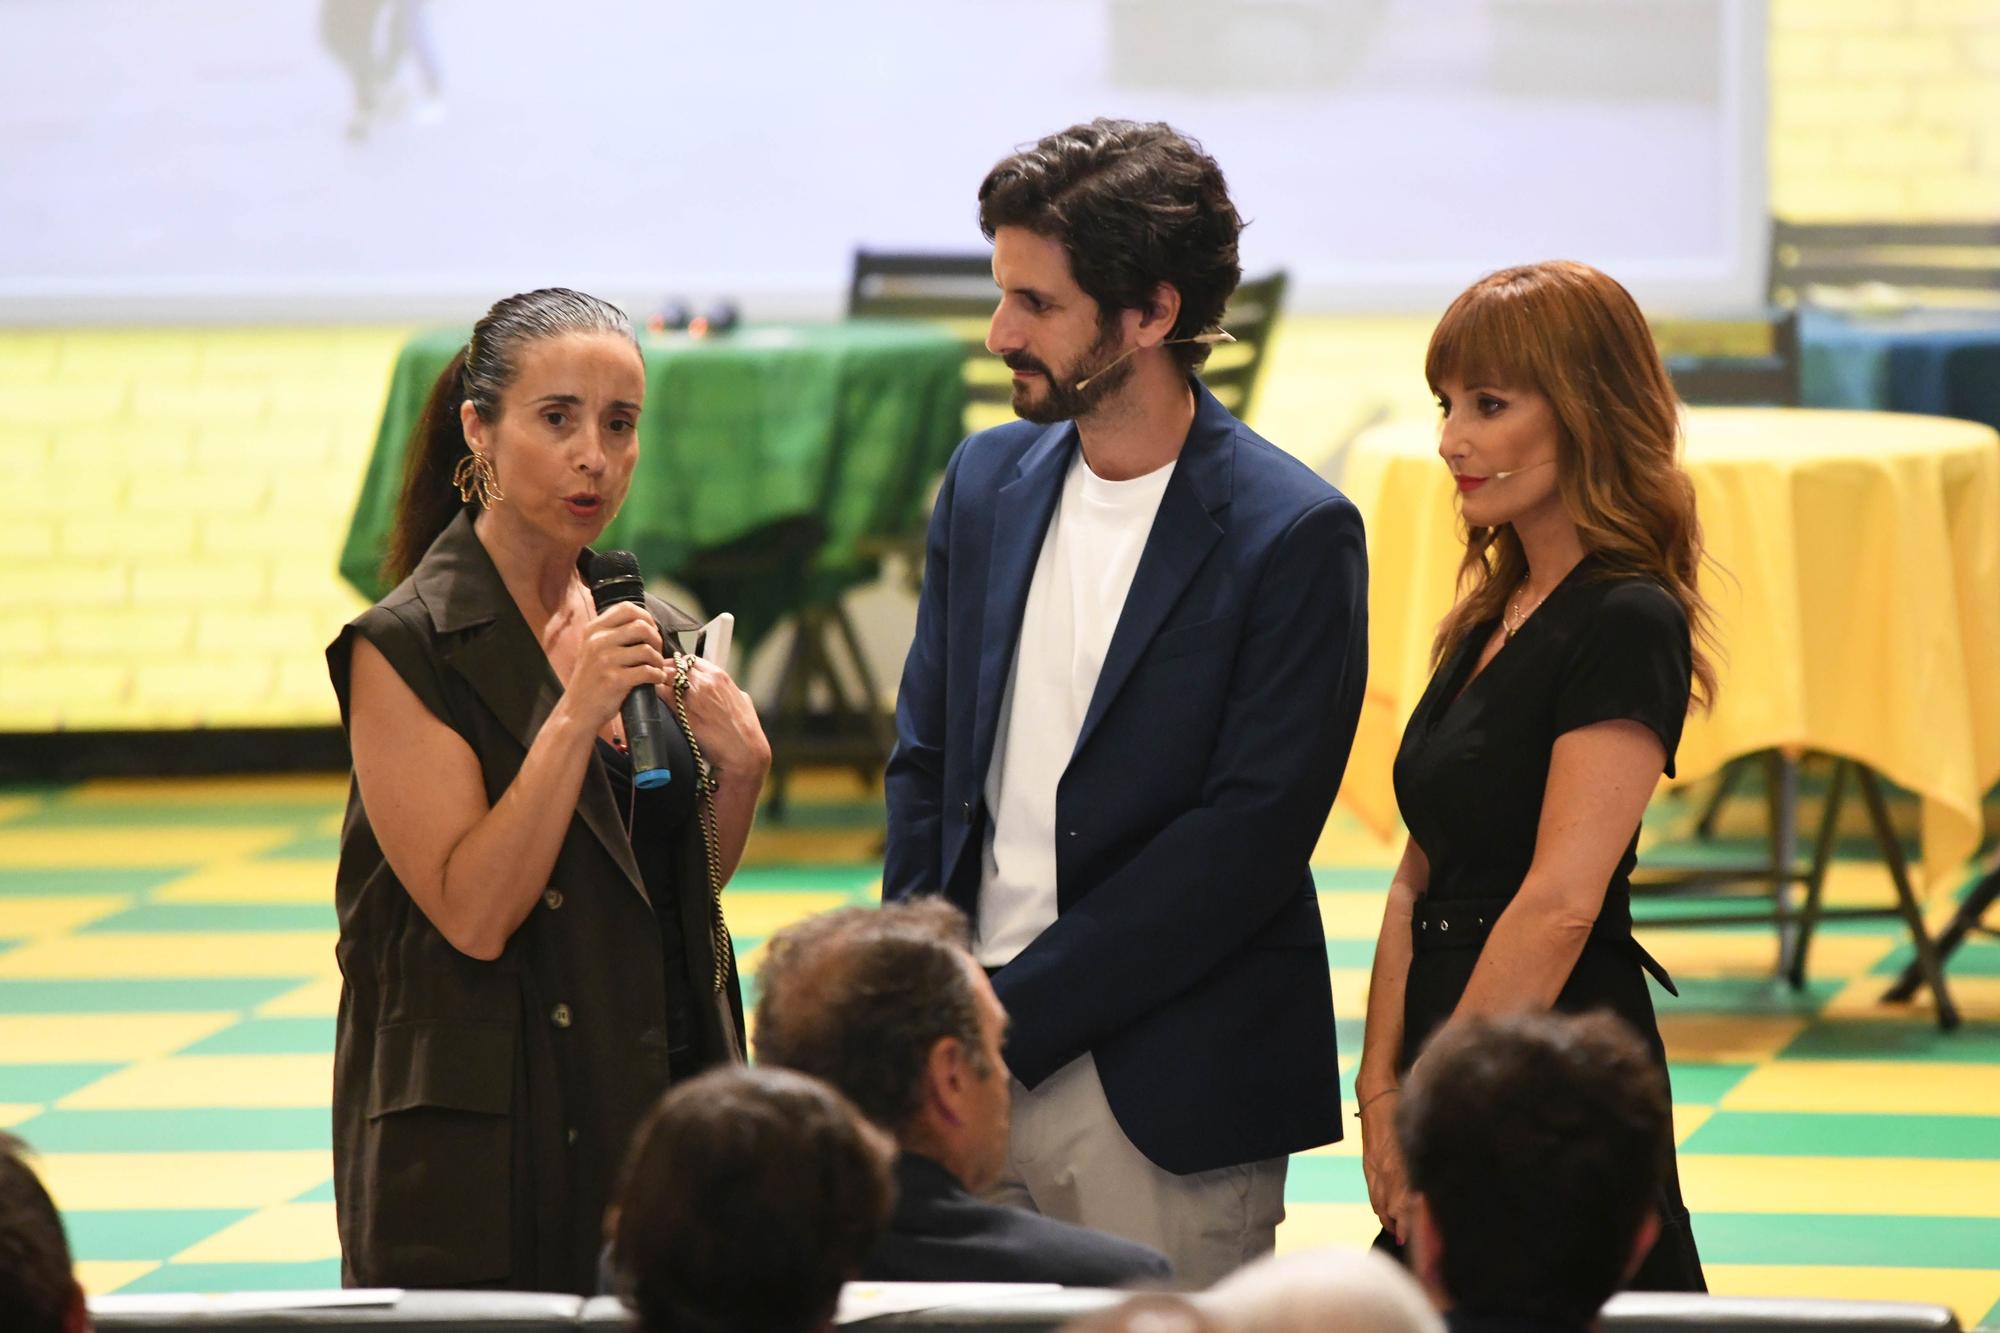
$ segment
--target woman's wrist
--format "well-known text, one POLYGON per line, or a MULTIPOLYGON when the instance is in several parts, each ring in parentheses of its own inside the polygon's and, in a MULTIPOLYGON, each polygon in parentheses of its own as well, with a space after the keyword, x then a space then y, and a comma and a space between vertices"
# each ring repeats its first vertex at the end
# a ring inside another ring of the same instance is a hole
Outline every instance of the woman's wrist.
POLYGON ((548 734, 559 748, 570 747, 588 748, 598 734, 597 728, 586 725, 569 705, 569 699, 566 695, 551 710, 539 734, 548 734))
POLYGON ((1393 1099, 1400 1090, 1400 1084, 1390 1083, 1364 1092, 1357 1083, 1355 1116, 1359 1118, 1370 1109, 1393 1099))
POLYGON ((711 770, 718 789, 746 788, 760 794, 771 765, 770 755, 766 752, 760 756, 754 754, 738 761, 715 765, 711 770))

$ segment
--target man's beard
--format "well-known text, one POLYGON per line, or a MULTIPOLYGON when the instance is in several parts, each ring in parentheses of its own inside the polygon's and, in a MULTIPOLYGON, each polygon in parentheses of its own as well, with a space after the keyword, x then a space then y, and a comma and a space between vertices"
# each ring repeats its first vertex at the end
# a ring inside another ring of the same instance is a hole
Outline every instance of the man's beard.
POLYGON ((1025 421, 1044 425, 1081 418, 1128 382, 1133 368, 1130 360, 1119 360, 1120 325, 1116 319, 1100 321, 1098 337, 1068 370, 1058 377, 1039 361, 1020 353, 1003 358, 1010 369, 1037 371, 1045 388, 1039 397, 1033 397, 1033 381, 1013 385, 1012 408, 1025 421))

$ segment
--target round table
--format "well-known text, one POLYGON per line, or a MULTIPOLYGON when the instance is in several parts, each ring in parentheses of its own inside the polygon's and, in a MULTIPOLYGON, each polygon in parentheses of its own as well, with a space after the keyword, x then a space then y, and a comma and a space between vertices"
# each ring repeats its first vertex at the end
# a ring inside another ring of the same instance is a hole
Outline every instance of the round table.
POLYGON ((1821 407, 1877 409, 1955 417, 2000 427, 2000 309, 1917 308, 1897 311, 1834 311, 1808 308, 1800 312, 1801 395, 1805 404, 1821 407))
MULTIPOLYGON (((876 561, 861 546, 866 537, 907 530, 963 433, 963 344, 948 328, 913 321, 861 320, 842 323, 752 326, 709 337, 641 334, 648 393, 639 428, 641 455, 626 502, 599 544, 634 551, 646 571, 690 585, 705 603, 737 614, 736 637, 746 654, 776 620, 806 598, 826 598, 875 574, 876 561), (762 572, 754 549, 705 576, 692 562, 721 548, 757 544, 759 535, 805 519, 816 525, 819 547, 762 572)), ((386 592, 378 571, 401 486, 404 448, 435 379, 467 340, 468 328, 419 332, 401 349, 340 562, 341 575, 371 601, 386 592)))
MULTIPOLYGON (((1712 714, 1691 717, 1677 756, 1680 782, 1711 774, 1734 757, 1775 749, 1810 750, 1852 759, 1920 795, 1923 864, 1929 885, 1949 881, 1981 842, 1981 796, 2000 779, 2000 434, 1976 423, 1904 414, 1788 409, 1694 409, 1687 411, 1685 453, 1712 562, 1701 579, 1722 647, 1718 701, 1712 714)), ((1345 487, 1366 518, 1371 572, 1369 686, 1340 800, 1385 837, 1397 824, 1390 768, 1404 725, 1429 678, 1431 636, 1452 602, 1461 549, 1454 489, 1437 450, 1434 419, 1383 422, 1356 439, 1345 487)))

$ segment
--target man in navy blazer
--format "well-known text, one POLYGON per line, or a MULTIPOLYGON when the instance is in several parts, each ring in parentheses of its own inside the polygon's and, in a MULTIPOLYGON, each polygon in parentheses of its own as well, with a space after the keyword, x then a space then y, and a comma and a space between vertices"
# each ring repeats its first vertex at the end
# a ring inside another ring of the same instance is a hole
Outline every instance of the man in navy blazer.
POLYGON ((1159 1248, 1185 1281, 1202 1286, 1273 1246, 1288 1154, 1340 1138, 1335 1036, 1325 944, 1308 862, 1346 763, 1365 682, 1365 555, 1358 511, 1322 479, 1239 423, 1195 378, 1238 278, 1238 217, 1214 160, 1167 126, 1098 120, 1051 136, 996 165, 979 192, 1000 298, 986 345, 1012 368, 1016 422, 969 437, 951 460, 934 510, 916 632, 898 696, 898 744, 889 766, 885 900, 943 893, 975 921, 975 950, 1013 1022, 1005 1056, 1018 1081, 1003 1199, 1159 1248))

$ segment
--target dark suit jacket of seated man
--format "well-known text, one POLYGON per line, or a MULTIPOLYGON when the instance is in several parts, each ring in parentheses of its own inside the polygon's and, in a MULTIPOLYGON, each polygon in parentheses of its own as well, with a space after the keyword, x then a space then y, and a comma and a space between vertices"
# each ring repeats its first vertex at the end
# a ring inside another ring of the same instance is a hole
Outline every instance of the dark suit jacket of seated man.
POLYGON ((946 1167, 928 1157, 905 1150, 895 1165, 897 1197, 889 1228, 861 1268, 861 1279, 879 1281, 1033 1282, 1085 1287, 1111 1287, 1172 1280, 1172 1270, 1163 1256, 1145 1246, 1017 1208, 985 1202, 972 1195, 946 1167))
MULTIPOLYGON (((1089 1053, 1118 1127, 1155 1166, 1182 1175, 1271 1159, 1339 1139, 1341 1128, 1329 970, 1309 859, 1341 778, 1361 705, 1366 666, 1366 567, 1362 523, 1354 506, 1308 468, 1250 431, 1194 379, 1195 417, 1147 538, 1056 798, 1057 918, 993 977, 1013 1024, 1005 1059, 1028 1090, 1089 1053)), ((889 822, 883 900, 940 892, 976 920, 989 813, 984 795, 1006 688, 1039 551, 1080 440, 1075 424, 1013 422, 970 436, 951 459, 933 512, 918 619, 897 706, 899 740, 886 777, 889 822)))

